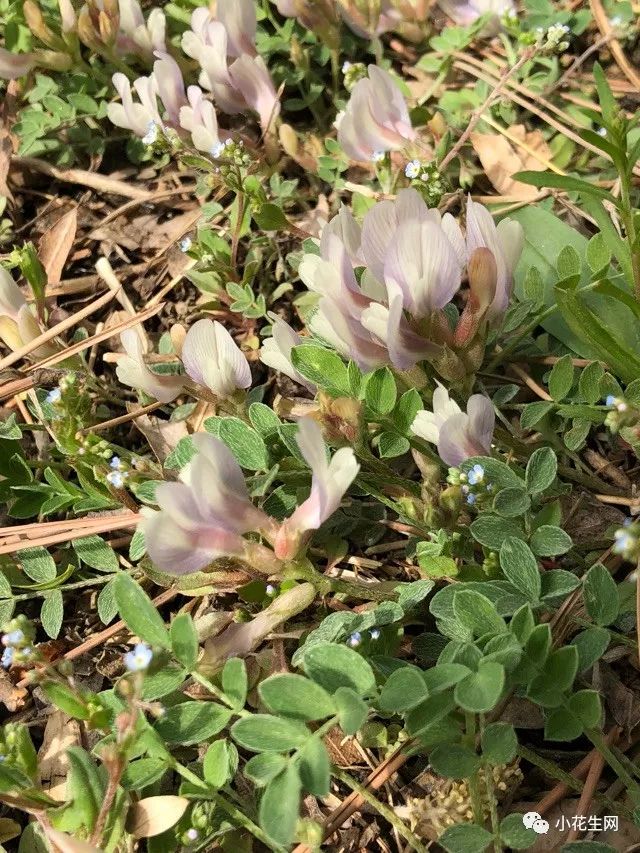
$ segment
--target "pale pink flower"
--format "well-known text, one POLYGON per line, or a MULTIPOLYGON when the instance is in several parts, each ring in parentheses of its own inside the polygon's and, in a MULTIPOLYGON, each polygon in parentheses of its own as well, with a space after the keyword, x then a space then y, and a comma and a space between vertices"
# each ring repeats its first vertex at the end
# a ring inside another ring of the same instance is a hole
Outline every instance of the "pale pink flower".
POLYGON ((58 0, 59 9, 61 18, 62 29, 62 33, 65 34, 76 31, 77 27, 77 19, 74 7, 70 0, 58 0))
POLYGON ((237 57, 244 55, 256 56, 255 42, 256 34, 256 13, 254 0, 217 0, 216 15, 217 19, 225 28, 228 40, 228 56, 237 57))
POLYGON ((484 14, 491 14, 492 18, 489 27, 490 32, 496 32, 499 28, 499 18, 508 13, 515 14, 515 5, 513 0, 438 0, 438 5, 458 26, 469 26, 484 14))
POLYGON ((488 248, 492 253, 496 262, 497 272, 496 294, 488 311, 489 319, 502 315, 508 307, 513 287, 513 274, 521 255, 524 245, 524 232, 522 226, 517 221, 506 218, 500 221, 497 226, 492 216, 486 208, 468 198, 466 220, 466 243, 468 258, 479 248, 488 248))
MULTIPOLYGON (((11 350, 15 351, 28 344, 42 334, 42 330, 32 312, 22 292, 6 269, 0 266, 0 337, 11 350)), ((36 348, 32 354, 35 358, 42 358, 54 352, 55 348, 53 344, 49 343, 36 348)))
POLYGON ((157 8, 152 9, 146 22, 138 0, 119 0, 119 32, 117 42, 117 48, 120 53, 136 53, 147 59, 151 59, 155 52, 166 52, 165 40, 166 30, 166 23, 165 16, 161 9, 157 8))
POLYGON ((200 87, 193 85, 187 88, 188 106, 181 106, 179 113, 179 119, 180 127, 190 132, 193 144, 198 150, 209 152, 220 143, 220 139, 216 114, 214 106, 210 101, 206 100, 200 87))
POLYGON ((173 375, 162 375, 152 372, 144 361, 145 347, 142 337, 136 329, 131 328, 121 332, 120 339, 126 354, 117 361, 116 374, 120 382, 141 391, 163 403, 171 402, 180 394, 184 386, 184 381, 182 377, 173 375))
POLYGON ((163 483, 156 488, 157 511, 146 507, 142 509, 143 518, 140 527, 143 532, 148 553, 152 560, 159 568, 172 574, 184 574, 201 570, 215 559, 225 556, 242 556, 249 545, 242 537, 242 533, 269 527, 272 520, 251 503, 244 476, 234 456, 222 441, 209 434, 199 433, 191 438, 197 454, 181 471, 178 483, 163 483))
POLYGON ((260 352, 260 359, 262 363, 289 377, 298 384, 308 389, 311 393, 315 393, 317 389, 315 385, 300 374, 294 366, 291 359, 291 352, 293 348, 304 343, 304 339, 296 332, 282 318, 272 315, 272 337, 265 340, 260 352))
POLYGON ((187 373, 194 381, 208 388, 218 397, 230 397, 239 389, 245 389, 251 385, 251 371, 246 358, 229 333, 219 322, 206 319, 198 320, 189 330, 182 346, 181 358, 187 373))
POLYGON ((36 64, 36 55, 33 53, 13 53, 0 46, 0 79, 10 80, 19 78, 27 74, 36 64))
MULTIPOLYGON (((206 8, 198 8, 192 13, 191 29, 183 34, 182 47, 186 54, 197 61, 202 69, 200 84, 213 93, 216 102, 225 113, 234 114, 250 109, 258 113, 263 131, 267 130, 274 117, 278 114, 280 106, 270 75, 261 57, 256 56, 254 47, 251 51, 236 53, 237 49, 248 37, 249 32, 241 27, 231 36, 221 18, 217 21, 206 8), (229 65, 228 58, 238 57, 229 65), (239 32, 245 33, 241 38, 239 32)), ((230 16, 225 12, 224 19, 228 20, 230 16)))
POLYGON ((182 74, 176 61, 169 54, 156 52, 158 58, 153 67, 153 76, 155 80, 159 97, 166 111, 164 118, 173 125, 178 125, 181 106, 185 106, 187 102, 182 74))
POLYGON ((310 532, 319 528, 338 508, 346 492, 356 478, 360 467, 352 449, 347 447, 337 450, 329 462, 327 458, 327 449, 319 426, 311 418, 303 418, 299 423, 299 430, 296 440, 303 456, 312 471, 311 494, 281 526, 277 534, 274 548, 276 556, 280 559, 293 559, 310 532))
POLYGON ((416 137, 412 127, 406 102, 399 88, 388 72, 374 65, 369 65, 368 69, 369 77, 357 81, 338 127, 338 140, 345 153, 354 160, 371 160, 380 152, 400 150, 416 137))
POLYGON ((495 412, 490 399, 481 394, 473 394, 468 401, 465 414, 443 386, 439 382, 433 394, 432 411, 419 411, 410 430, 419 437, 437 446, 438 455, 448 466, 458 466, 466 459, 475 456, 484 456, 489 454, 495 425, 495 412))
POLYGON ((120 97, 122 103, 110 103, 107 108, 107 114, 111 122, 118 127, 128 129, 141 138, 145 136, 151 126, 162 127, 163 123, 159 113, 157 101, 158 93, 157 84, 154 75, 139 78, 134 81, 133 87, 139 98, 139 102, 134 101, 130 83, 124 74, 117 72, 112 77, 113 84, 120 97))

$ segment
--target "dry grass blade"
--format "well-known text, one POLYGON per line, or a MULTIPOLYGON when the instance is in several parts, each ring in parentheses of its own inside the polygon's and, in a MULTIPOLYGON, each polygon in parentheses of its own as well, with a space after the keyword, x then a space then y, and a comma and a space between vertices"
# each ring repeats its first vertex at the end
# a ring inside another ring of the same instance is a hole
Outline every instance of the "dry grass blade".
POLYGON ((39 536, 28 536, 24 539, 9 542, 5 540, 0 546, 0 554, 14 553, 26 548, 44 547, 75 539, 90 534, 96 534, 108 532, 112 530, 136 526, 140 517, 132 514, 128 518, 118 522, 111 519, 104 520, 101 525, 91 526, 88 531, 84 528, 78 531, 77 527, 60 533, 56 532, 39 536))
POLYGON ((637 73, 627 58, 621 45, 618 39, 613 35, 611 23, 603 6, 601 0, 590 0, 590 4, 593 15, 597 25, 601 33, 604 38, 610 39, 610 49, 613 56, 620 69, 637 91, 640 90, 640 74, 637 73))
POLYGON ((39 242, 39 258, 47 274, 47 284, 58 284, 61 280, 63 269, 74 242, 77 229, 77 208, 74 207, 58 219, 42 236, 39 242))
POLYGON ((109 193, 133 199, 148 200, 153 194, 130 183, 111 178, 100 174, 79 169, 60 169, 39 158, 27 157, 13 157, 11 165, 15 167, 33 170, 41 173, 60 181, 79 185, 102 192, 109 193))

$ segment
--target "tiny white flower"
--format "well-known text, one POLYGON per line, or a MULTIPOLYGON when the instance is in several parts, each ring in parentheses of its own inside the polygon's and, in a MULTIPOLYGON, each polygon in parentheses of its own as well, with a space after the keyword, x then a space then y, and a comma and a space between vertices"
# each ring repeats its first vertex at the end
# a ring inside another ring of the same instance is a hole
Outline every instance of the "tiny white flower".
POLYGON ((375 641, 379 639, 381 633, 379 629, 375 628, 370 630, 370 635, 371 639, 375 641))
POLYGON ((46 397, 46 402, 50 404, 54 404, 59 402, 61 398, 62 394, 61 389, 57 387, 49 391, 46 397))
POLYGON ((147 669, 153 657, 153 653, 150 647, 144 643, 137 643, 133 650, 124 655, 124 664, 128 671, 133 672, 143 671, 147 669))
POLYGON ((613 16, 609 21, 611 27, 618 27, 622 25, 623 23, 621 16, 613 16))
POLYGON ((347 645, 352 648, 356 648, 361 644, 362 640, 362 636, 360 632, 356 631, 350 635, 350 636, 347 640, 347 645))
POLYGON ((348 61, 345 61, 342 66, 342 73, 345 75, 352 66, 352 63, 348 61))
POLYGON ((468 481, 471 485, 476 485, 482 482, 485 474, 484 468, 479 464, 475 464, 469 472, 467 477, 468 481))
POLYGON ((107 474, 106 478, 109 483, 116 488, 122 488, 126 477, 126 473, 122 473, 114 470, 107 474))
POLYGON ((142 142, 147 145, 153 145, 157 141, 158 135, 158 126, 154 121, 150 121, 147 127, 146 134, 142 138, 142 142))
POLYGON ((8 646, 14 646, 18 645, 23 642, 25 638, 24 634, 21 629, 17 629, 2 636, 1 641, 3 645, 8 646))
POLYGON ((215 159, 219 159, 223 155, 225 148, 225 143, 219 142, 212 147, 211 152, 211 156, 215 159))
POLYGON ((597 132, 601 137, 605 137, 607 136, 607 132, 606 128, 602 127, 600 127, 597 132))
POLYGON ((199 833, 197 829, 192 827, 186 831, 186 836, 189 841, 196 841, 199 837, 199 833))
POLYGON ((421 168, 421 164, 419 160, 415 159, 408 163, 405 167, 405 174, 407 178, 414 179, 419 176, 421 168))
POLYGON ((381 150, 372 152, 374 153, 371 156, 371 162, 376 163, 381 162, 385 157, 386 152, 381 150))
POLYGON ((184 253, 188 252, 192 245, 192 241, 190 237, 187 236, 180 241, 179 246, 180 250, 184 253))
POLYGON ((115 455, 110 459, 110 467, 117 471, 122 471, 124 467, 119 457, 115 455))

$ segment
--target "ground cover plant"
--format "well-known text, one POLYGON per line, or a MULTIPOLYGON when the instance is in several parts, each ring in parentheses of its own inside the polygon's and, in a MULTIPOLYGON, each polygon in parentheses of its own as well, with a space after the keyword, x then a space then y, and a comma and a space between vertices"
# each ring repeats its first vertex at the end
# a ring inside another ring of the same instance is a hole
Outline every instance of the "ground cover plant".
POLYGON ((626 0, 275 0, 175 0, 156 6, 136 0, 0 0, 0 311, 2 419, 0 426, 0 637, 0 849, 30 853, 172 853, 178 851, 582 851, 634 850, 640 844, 639 473, 640 437, 640 45, 637 5, 626 0))

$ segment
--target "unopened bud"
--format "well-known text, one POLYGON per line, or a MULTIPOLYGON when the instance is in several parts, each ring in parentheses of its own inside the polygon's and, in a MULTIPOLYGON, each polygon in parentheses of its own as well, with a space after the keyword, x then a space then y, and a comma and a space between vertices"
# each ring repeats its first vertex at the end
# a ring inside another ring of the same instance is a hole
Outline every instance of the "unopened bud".
POLYGON ((454 340, 455 345, 459 346, 467 344, 472 340, 477 331, 481 321, 485 315, 495 296, 497 281, 497 267, 494 255, 490 250, 484 247, 479 247, 473 252, 468 264, 469 297, 463 313, 457 325, 454 340))
POLYGON ((359 401, 349 397, 343 397, 333 398, 323 392, 319 392, 317 398, 319 405, 319 412, 317 418, 323 427, 323 431, 328 441, 332 444, 352 445, 361 434, 361 421, 362 405, 359 401))
POLYGON ((71 69, 73 62, 72 58, 67 54, 56 51, 35 51, 36 61, 38 65, 57 71, 65 72, 71 69))
POLYGON ((295 158, 298 152, 298 138, 296 132, 289 124, 283 123, 279 129, 279 137, 282 147, 287 154, 292 157, 295 158))
POLYGON ((55 35, 49 28, 45 22, 40 9, 35 0, 25 0, 23 7, 25 18, 27 25, 33 34, 41 41, 45 44, 51 47, 57 46, 57 41, 55 35))
POLYGON ((85 4, 79 12, 77 22, 77 30, 80 41, 88 47, 99 51, 102 46, 94 25, 89 8, 85 4))
POLYGON ((98 20, 98 25, 100 38, 104 45, 111 46, 115 41, 118 30, 118 22, 108 15, 105 11, 101 11, 98 20))
POLYGON ((77 18, 71 0, 58 0, 62 26, 62 31, 64 34, 76 31, 77 25, 77 18))

